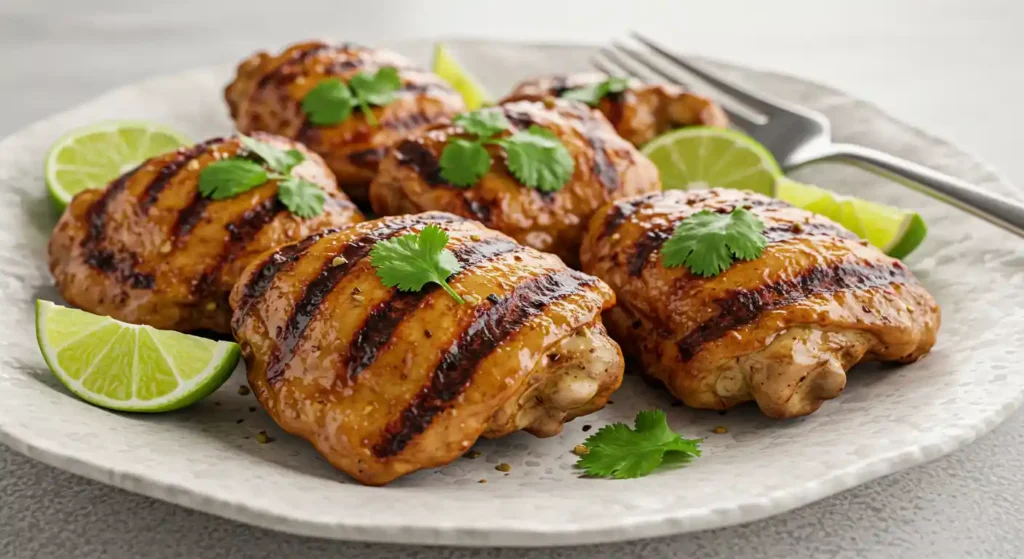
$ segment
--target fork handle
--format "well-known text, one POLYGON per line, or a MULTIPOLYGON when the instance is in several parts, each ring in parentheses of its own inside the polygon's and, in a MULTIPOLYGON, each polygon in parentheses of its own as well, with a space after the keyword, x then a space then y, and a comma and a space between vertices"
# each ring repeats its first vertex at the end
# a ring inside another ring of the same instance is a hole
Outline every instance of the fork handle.
POLYGON ((830 151, 816 160, 836 160, 851 163, 906 185, 918 191, 954 206, 992 223, 1019 236, 1024 237, 1024 206, 1021 202, 988 192, 968 182, 921 165, 871 148, 852 144, 832 144, 830 151))

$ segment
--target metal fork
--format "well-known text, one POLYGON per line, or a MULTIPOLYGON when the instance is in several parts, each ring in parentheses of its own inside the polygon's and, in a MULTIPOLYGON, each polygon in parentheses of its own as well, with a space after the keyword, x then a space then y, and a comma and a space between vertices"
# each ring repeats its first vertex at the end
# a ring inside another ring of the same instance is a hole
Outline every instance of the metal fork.
POLYGON ((918 164, 865 146, 832 142, 830 121, 821 113, 750 90, 723 78, 684 59, 634 31, 631 35, 650 51, 632 48, 613 42, 611 48, 600 49, 600 57, 593 60, 594 67, 609 75, 628 75, 644 81, 665 81, 680 83, 680 68, 733 99, 734 103, 721 103, 735 125, 767 147, 785 171, 818 161, 833 160, 851 163, 887 177, 977 216, 1024 238, 1024 205, 1014 200, 988 192, 965 181, 918 164))

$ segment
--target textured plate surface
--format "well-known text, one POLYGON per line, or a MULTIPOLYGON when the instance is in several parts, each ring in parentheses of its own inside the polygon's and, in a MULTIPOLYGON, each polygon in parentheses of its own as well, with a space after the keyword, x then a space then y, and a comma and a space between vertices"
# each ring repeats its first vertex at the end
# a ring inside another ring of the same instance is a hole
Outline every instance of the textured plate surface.
MULTIPOLYGON (((995 425, 1016 407, 1024 390, 1024 377, 1019 372, 1024 316, 1014 311, 1024 306, 1024 245, 1017 238, 901 187, 851 168, 825 165, 802 171, 797 177, 843 192, 919 210, 930 225, 930 237, 907 262, 943 305, 943 326, 936 349, 920 363, 904 367, 859 367, 852 372, 846 393, 810 417, 787 422, 768 421, 749 405, 722 415, 673 407, 666 394, 631 376, 606 410, 568 424, 561 436, 543 440, 523 434, 475 445, 482 456, 409 476, 385 488, 364 488, 329 467, 306 443, 283 434, 250 397, 236 393, 245 376, 241 368, 216 395, 185 411, 146 417, 110 413, 77 400, 47 371, 32 334, 33 299, 59 300, 46 267, 46 242, 55 221, 42 177, 42 159, 50 143, 70 128, 105 119, 143 118, 163 122, 199 139, 231 130, 221 95, 232 69, 214 67, 119 89, 0 141, 0 302, 5 309, 0 337, 0 441, 47 463, 123 488, 215 514, 279 530, 342 539, 428 544, 495 545, 549 545, 620 540, 718 527, 773 515, 952 451, 995 425), (705 455, 690 466, 631 481, 583 480, 573 468, 572 447, 585 439, 584 426, 631 420, 637 410, 656 407, 668 410, 673 427, 691 436, 706 436, 705 455), (258 445, 254 436, 265 429, 276 441, 258 445), (503 461, 513 466, 507 475, 493 468, 503 461), (716 425, 726 425, 729 434, 710 434, 716 425)), ((723 69, 753 86, 828 113, 839 140, 862 143, 914 159, 1005 194, 1014 189, 971 156, 898 122, 868 104, 803 80, 721 65, 723 69)), ((590 50, 580 47, 534 47, 489 43, 455 43, 453 52, 497 95, 530 74, 585 69, 590 50)), ((430 44, 408 43, 394 47, 426 63, 430 44)))

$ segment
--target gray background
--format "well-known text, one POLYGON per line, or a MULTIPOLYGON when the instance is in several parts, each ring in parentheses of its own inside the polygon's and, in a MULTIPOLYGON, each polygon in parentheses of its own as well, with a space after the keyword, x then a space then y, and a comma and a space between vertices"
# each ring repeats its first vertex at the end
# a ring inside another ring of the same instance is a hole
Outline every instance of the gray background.
MULTIPOLYGON (((514 3, 475 1, 215 1, 194 2, 0 0, 0 136, 121 84, 212 63, 231 63, 252 51, 310 37, 343 37, 370 44, 403 38, 459 36, 542 41, 598 43, 631 27, 645 30, 680 49, 805 76, 867 98, 905 120, 944 137, 983 157, 1018 185, 1024 183, 1024 162, 1018 130, 1024 122, 1024 72, 1022 68, 1024 3, 1005 1, 821 0, 662 2, 518 0, 514 3)), ((1019 412, 992 433, 949 457, 866 485, 779 517, 739 527, 677 537, 596 547, 547 550, 465 550, 358 544, 304 539, 245 526, 117 490, 41 465, 0 446, 0 557, 328 557, 625 557, 630 556, 767 557, 1016 557, 1024 555, 1024 450, 1024 413, 1019 412)))

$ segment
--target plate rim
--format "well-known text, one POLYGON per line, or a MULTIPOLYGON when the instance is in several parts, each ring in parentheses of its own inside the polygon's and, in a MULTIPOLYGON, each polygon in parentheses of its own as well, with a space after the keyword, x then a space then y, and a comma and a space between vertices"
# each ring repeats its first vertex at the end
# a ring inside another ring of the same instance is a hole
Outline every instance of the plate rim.
MULTIPOLYGON (((755 505, 714 507, 677 514, 657 514, 650 518, 636 516, 613 523, 599 524, 534 526, 528 528, 511 525, 486 528, 429 524, 417 519, 402 519, 401 523, 387 524, 361 522, 357 516, 344 524, 295 519, 271 514, 247 505, 244 501, 210 497, 184 483, 161 480, 109 466, 84 456, 64 453, 54 443, 46 444, 20 431, 26 428, 0 411, 0 442, 25 455, 47 464, 108 485, 210 514, 272 530, 307 536, 363 542, 381 542, 423 545, 538 547, 603 543, 664 536, 716 528, 755 521, 786 512, 889 474, 936 459, 968 444, 1003 421, 1022 404, 1024 393, 1022 388, 1007 403, 980 414, 981 419, 970 423, 953 423, 923 435, 916 445, 877 456, 831 472, 813 481, 773 492, 755 505)), ((930 140, 961 153, 1017 198, 1022 198, 1019 189, 997 170, 970 152, 935 135, 904 122, 871 102, 804 77, 728 62, 717 62, 749 71, 779 76, 813 85, 866 105, 882 117, 930 140)), ((66 109, 22 127, 0 140, 0 149, 39 128, 45 128, 86 106, 96 104, 138 88, 153 87, 222 69, 223 65, 197 67, 172 74, 160 75, 115 87, 66 109)), ((447 41, 468 46, 493 44, 497 41, 447 41)), ((539 46, 535 43, 508 41, 507 45, 539 46)), ((547 46, 580 48, 592 45, 560 44, 547 46)), ((400 44, 423 43, 409 40, 400 44)))

